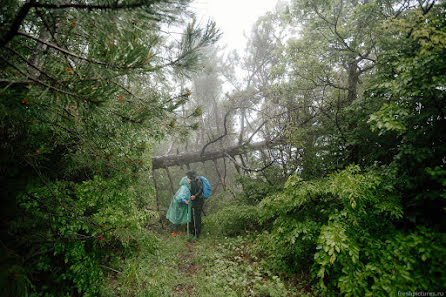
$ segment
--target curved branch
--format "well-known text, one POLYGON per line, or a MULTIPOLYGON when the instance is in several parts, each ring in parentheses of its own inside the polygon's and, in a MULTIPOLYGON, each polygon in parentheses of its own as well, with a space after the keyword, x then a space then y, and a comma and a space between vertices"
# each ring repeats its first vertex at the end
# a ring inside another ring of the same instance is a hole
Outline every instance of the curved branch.
POLYGON ((227 111, 224 118, 224 134, 220 135, 220 136, 204 145, 201 151, 200 156, 203 156, 207 147, 212 144, 218 141, 228 135, 227 126, 227 118, 230 113, 230 112, 243 107, 236 107, 227 111))
POLYGON ((267 122, 267 120, 264 120, 262 124, 260 125, 259 126, 251 135, 247 141, 246 142, 245 141, 243 145, 249 144, 253 138, 260 130, 267 122))
POLYGON ((314 7, 315 12, 318 16, 320 18, 327 23, 330 30, 339 40, 346 48, 357 55, 363 60, 368 60, 374 63, 377 62, 373 59, 368 57, 368 54, 364 55, 362 54, 357 50, 353 48, 349 45, 338 31, 337 28, 337 23, 338 17, 334 24, 332 23, 325 17, 314 7), (331 27, 333 26, 334 28, 331 27))
POLYGON ((240 145, 243 146, 248 145, 257 132, 268 122, 268 120, 275 118, 292 111, 297 109, 301 107, 299 107, 293 108, 275 115, 269 116, 271 115, 266 114, 264 111, 255 109, 255 108, 239 106, 240 107, 235 107, 227 111, 225 115, 224 122, 224 133, 215 139, 212 140, 205 145, 203 147, 200 155, 203 156, 207 147, 212 144, 220 140, 226 136, 228 135, 227 126, 226 124, 229 113, 237 109, 241 109, 241 108, 253 110, 260 113, 269 118, 270 119, 264 120, 264 121, 253 133, 249 138, 247 141, 240 145))
POLYGON ((253 169, 249 167, 244 166, 240 164, 232 157, 227 153, 225 153, 225 156, 230 160, 237 166, 242 169, 248 171, 259 172, 263 171, 267 168, 271 166, 274 162, 274 160, 272 161, 268 164, 261 168, 257 168, 253 169))

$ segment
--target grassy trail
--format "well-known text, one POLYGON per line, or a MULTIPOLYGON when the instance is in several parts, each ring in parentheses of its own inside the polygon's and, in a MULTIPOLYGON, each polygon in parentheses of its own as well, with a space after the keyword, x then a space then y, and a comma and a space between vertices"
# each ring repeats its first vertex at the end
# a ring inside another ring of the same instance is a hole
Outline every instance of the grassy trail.
POLYGON ((178 271, 179 279, 182 280, 180 283, 173 286, 172 291, 172 296, 191 296, 195 289, 194 282, 194 277, 198 270, 202 268, 202 265, 192 262, 195 257, 194 248, 195 248, 195 244, 189 242, 185 244, 185 249, 181 250, 178 256, 178 271))
POLYGON ((204 297, 269 296, 273 297, 294 296, 311 296, 307 290, 299 286, 295 280, 287 280, 265 268, 265 263, 259 253, 253 240, 254 237, 249 235, 234 237, 212 236, 204 236, 198 240, 193 241, 187 240, 185 234, 173 237, 167 234, 159 235, 159 245, 155 253, 146 253, 142 251, 133 258, 125 259, 120 265, 121 273, 110 276, 105 296, 166 297, 204 297))

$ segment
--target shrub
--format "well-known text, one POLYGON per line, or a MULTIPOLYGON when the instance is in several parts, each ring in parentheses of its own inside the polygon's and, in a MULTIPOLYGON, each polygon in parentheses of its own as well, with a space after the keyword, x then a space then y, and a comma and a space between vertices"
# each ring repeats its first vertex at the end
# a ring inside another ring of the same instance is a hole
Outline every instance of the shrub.
MULTIPOLYGON (((115 257, 123 257, 138 252, 138 248, 150 253, 156 249, 156 239, 142 228, 153 213, 136 208, 137 199, 129 181, 122 178, 112 178, 107 180, 99 177, 93 179, 82 183, 60 181, 41 186, 37 184, 30 184, 18 199, 18 207, 21 214, 11 224, 9 231, 17 240, 17 248, 24 257, 13 257, 14 251, 9 252, 7 264, 11 273, 2 276, 4 281, 17 273, 24 276, 15 282, 25 282, 25 289, 33 296, 64 296, 68 294, 80 294, 84 296, 97 296, 102 279, 102 265, 109 262, 115 257)), ((8 289, 2 296, 14 296, 13 292, 8 289)))
POLYGON ((258 208, 254 206, 242 205, 233 205, 225 207, 218 212, 208 216, 204 220, 204 232, 207 232, 211 234, 222 234, 230 236, 234 236, 242 233, 245 231, 255 229, 258 224, 258 208))
POLYGON ((261 248, 265 250, 269 260, 267 265, 276 270, 296 272, 311 269, 315 278, 319 280, 318 287, 327 295, 341 293, 346 296, 381 296, 395 295, 397 291, 440 290, 446 279, 446 275, 442 269, 442 260, 446 254, 445 235, 421 226, 414 230, 404 230, 399 227, 403 219, 403 208, 398 195, 392 185, 395 180, 393 171, 383 168, 361 171, 358 166, 351 166, 346 169, 338 172, 323 180, 303 181, 297 176, 290 177, 283 192, 261 201, 261 223, 272 222, 271 226, 259 237, 261 248))
POLYGON ((267 197, 277 193, 283 189, 283 182, 280 181, 276 181, 272 184, 266 181, 263 177, 259 176, 238 176, 237 181, 242 185, 243 191, 241 195, 242 200, 247 204, 251 205, 255 205, 267 197))

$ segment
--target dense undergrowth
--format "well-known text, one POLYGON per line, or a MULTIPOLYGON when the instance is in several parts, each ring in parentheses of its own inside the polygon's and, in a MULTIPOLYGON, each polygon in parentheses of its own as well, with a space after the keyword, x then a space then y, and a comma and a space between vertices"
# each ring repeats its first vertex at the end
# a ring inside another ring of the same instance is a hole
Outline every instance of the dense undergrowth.
POLYGON ((205 219, 208 228, 228 235, 243 234, 248 230, 255 230, 255 247, 263 256, 262 264, 269 270, 279 275, 294 275, 309 274, 308 284, 325 296, 395 296, 400 292, 443 292, 446 276, 443 270, 443 260, 446 256, 446 235, 422 225, 404 228, 404 207, 393 186, 394 179, 393 172, 377 167, 363 172, 358 166, 352 166, 344 170, 333 174, 329 178, 309 181, 304 181, 297 176, 291 176, 282 192, 267 197, 257 206, 236 203, 205 219))

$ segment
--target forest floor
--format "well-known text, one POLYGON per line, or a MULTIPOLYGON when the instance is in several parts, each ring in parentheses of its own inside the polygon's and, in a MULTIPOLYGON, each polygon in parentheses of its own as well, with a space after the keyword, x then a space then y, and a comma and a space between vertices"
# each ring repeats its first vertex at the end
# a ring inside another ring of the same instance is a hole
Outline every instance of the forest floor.
POLYGON ((198 240, 189 240, 184 233, 174 237, 169 234, 159 235, 160 245, 154 254, 141 253, 134 258, 126 259, 120 265, 122 271, 110 274, 106 286, 103 291, 105 296, 154 296, 158 297, 169 296, 173 297, 188 296, 204 297, 209 296, 215 297, 238 296, 313 296, 306 285, 301 285, 296 277, 284 277, 284 275, 276 275, 267 269, 262 258, 253 241, 254 237, 249 234, 237 237, 209 236, 204 235, 198 240))

